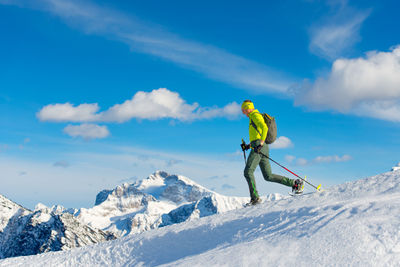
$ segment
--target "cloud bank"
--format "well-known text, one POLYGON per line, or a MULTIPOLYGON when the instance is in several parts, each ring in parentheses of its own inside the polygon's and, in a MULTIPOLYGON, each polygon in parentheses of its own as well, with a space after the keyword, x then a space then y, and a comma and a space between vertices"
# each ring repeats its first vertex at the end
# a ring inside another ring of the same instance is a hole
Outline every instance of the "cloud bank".
POLYGON ((294 156, 290 155, 286 155, 285 158, 286 162, 290 163, 294 163, 295 165, 302 166, 313 164, 328 163, 333 163, 344 162, 349 161, 353 159, 350 155, 346 155, 340 156, 336 155, 324 156, 318 156, 311 160, 310 160, 303 158, 297 158, 294 156))
POLYGON ((154 120, 167 118, 182 121, 190 121, 202 119, 209 119, 223 117, 230 119, 237 118, 241 113, 240 105, 234 101, 221 108, 217 107, 200 107, 198 103, 187 104, 185 100, 181 98, 179 94, 171 91, 165 88, 161 88, 148 92, 140 91, 135 94, 132 99, 127 100, 121 104, 117 104, 102 112, 99 112, 99 106, 97 103, 91 104, 82 104, 75 106, 69 103, 59 104, 51 104, 44 107, 36 114, 40 121, 55 122, 104 122, 121 123, 126 122, 132 119, 141 119, 154 120))
POLYGON ((319 77, 314 83, 305 82, 298 88, 294 90, 295 96, 295 105, 300 106, 306 106, 313 110, 332 110, 347 114, 352 114, 397 122, 400 122, 400 45, 394 47, 388 52, 380 52, 376 51, 368 52, 365 57, 350 59, 339 59, 334 62, 331 70, 326 78, 319 77))

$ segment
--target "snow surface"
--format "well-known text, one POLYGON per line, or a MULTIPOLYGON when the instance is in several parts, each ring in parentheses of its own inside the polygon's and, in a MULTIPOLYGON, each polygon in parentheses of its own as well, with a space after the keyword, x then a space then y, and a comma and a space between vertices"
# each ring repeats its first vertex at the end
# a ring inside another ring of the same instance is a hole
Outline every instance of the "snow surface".
POLYGON ((392 167, 392 171, 399 171, 400 169, 400 161, 397 165, 397 166, 392 167))
POLYGON ((10 258, 0 261, 0 266, 182 266, 337 266, 399 266, 400 260, 400 171, 393 171, 380 175, 330 188, 324 192, 293 197, 271 197, 261 204, 172 225, 133 235, 129 235, 116 240, 66 251, 47 253, 28 257, 10 258))

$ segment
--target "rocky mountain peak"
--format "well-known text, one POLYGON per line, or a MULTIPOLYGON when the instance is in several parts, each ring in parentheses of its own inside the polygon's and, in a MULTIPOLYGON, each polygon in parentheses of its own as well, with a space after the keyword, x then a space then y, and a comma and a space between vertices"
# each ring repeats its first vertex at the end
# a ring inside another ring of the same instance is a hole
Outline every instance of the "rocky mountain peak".
POLYGON ((34 211, 30 211, 0 195, 0 258, 30 255, 51 251, 67 250, 85 245, 92 244, 116 238, 113 234, 107 233, 93 228, 82 223, 64 208, 60 206, 55 206, 50 208, 40 203, 36 206, 34 211))

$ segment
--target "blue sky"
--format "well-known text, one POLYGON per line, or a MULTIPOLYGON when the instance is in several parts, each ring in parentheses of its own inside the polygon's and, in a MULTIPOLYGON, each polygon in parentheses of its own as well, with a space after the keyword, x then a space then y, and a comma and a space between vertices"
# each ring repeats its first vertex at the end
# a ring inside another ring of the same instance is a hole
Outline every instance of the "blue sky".
MULTIPOLYGON (((280 138, 271 148, 271 157, 296 172, 326 187, 384 172, 400 161, 399 145, 400 115, 400 23, 397 17, 398 1, 281 1, 274 3, 259 1, 245 4, 241 1, 204 1, 196 3, 189 1, 146 1, 0 0, 0 140, 1 194, 32 209, 38 201, 48 205, 60 204, 69 207, 88 207, 93 205, 96 193, 103 189, 144 178, 158 169, 184 175, 209 188, 226 195, 248 196, 247 185, 243 177, 244 160, 239 145, 242 138, 248 139, 248 119, 240 113, 239 105, 245 99, 251 99, 260 111, 276 116, 280 138)), ((288 191, 286 187, 265 182, 257 171, 257 184, 261 194, 288 191)), ((284 170, 273 165, 273 172, 284 174, 284 170)))

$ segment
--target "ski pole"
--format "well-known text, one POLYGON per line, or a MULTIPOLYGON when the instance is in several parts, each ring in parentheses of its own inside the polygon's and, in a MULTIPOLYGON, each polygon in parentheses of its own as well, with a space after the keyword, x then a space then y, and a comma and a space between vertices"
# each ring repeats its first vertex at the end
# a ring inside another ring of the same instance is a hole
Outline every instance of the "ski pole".
MULTIPOLYGON (((246 158, 246 154, 244 148, 243 150, 245 165, 247 164, 246 158)), ((242 139, 242 144, 246 145, 245 141, 242 139)))
POLYGON ((294 175, 308 184, 317 190, 320 191, 321 185, 320 183, 318 186, 315 186, 303 178, 293 172, 277 162, 268 156, 261 152, 259 152, 260 154, 264 156, 268 159, 275 163, 279 166, 286 170, 287 171, 294 175))

